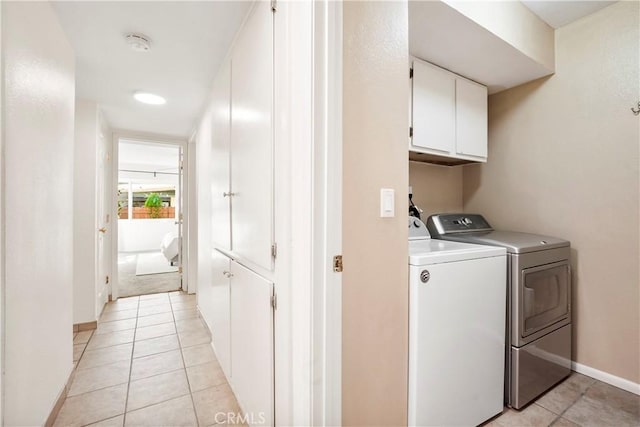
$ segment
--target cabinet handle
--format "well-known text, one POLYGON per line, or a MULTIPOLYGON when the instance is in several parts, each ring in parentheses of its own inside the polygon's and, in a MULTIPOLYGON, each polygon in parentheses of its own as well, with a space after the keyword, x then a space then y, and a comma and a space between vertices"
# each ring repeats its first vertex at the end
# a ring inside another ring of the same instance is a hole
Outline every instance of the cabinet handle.
POLYGON ((223 271, 223 273, 221 274, 225 275, 225 277, 229 278, 233 277, 233 274, 231 272, 227 271, 223 271))
POLYGON ((235 195, 235 193, 231 192, 223 192, 223 197, 231 197, 235 195))

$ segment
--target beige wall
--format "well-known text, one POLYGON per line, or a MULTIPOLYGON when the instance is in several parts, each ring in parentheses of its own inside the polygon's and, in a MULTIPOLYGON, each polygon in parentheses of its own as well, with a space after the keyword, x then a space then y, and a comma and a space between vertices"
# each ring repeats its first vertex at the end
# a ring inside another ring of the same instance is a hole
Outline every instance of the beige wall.
POLYGON ((400 2, 367 2, 345 2, 343 12, 344 49, 343 54, 343 254, 344 258, 343 289, 343 310, 342 391, 343 425, 406 425, 407 417, 408 323, 408 299, 406 201, 408 181, 407 151, 408 107, 408 4, 400 2), (394 188, 396 193, 396 218, 379 218, 379 188, 394 188))
POLYGON ((496 228, 526 231, 559 236, 571 240, 574 275, 574 358, 577 362, 635 382, 640 382, 639 251, 639 119, 629 109, 639 101, 639 2, 620 2, 556 31, 556 75, 491 96, 489 103, 489 162, 485 165, 466 166, 464 172, 464 207, 467 212, 476 211, 484 214, 496 228))
POLYGON ((424 222, 431 214, 448 212, 453 213, 463 211, 463 167, 451 167, 435 165, 413 161, 409 161, 409 183, 412 187, 413 191, 413 200, 416 205, 424 211, 421 216, 424 222))

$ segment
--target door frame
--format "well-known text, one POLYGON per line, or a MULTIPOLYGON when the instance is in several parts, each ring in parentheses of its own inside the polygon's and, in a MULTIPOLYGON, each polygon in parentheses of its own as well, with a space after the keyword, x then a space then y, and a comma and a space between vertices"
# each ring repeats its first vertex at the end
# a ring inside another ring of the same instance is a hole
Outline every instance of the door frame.
POLYGON ((279 242, 290 242, 279 248, 274 278, 279 307, 275 310, 275 407, 277 425, 341 425, 342 350, 342 275, 333 271, 333 257, 342 252, 342 3, 329 0, 306 1, 277 3, 275 34, 275 157, 279 166, 275 168, 276 188, 281 190, 276 196, 276 228, 279 242), (289 218, 285 225, 278 212, 288 212, 289 218))
POLYGON ((312 246, 313 256, 312 270, 313 278, 313 353, 314 385, 312 409, 312 425, 342 425, 342 274, 333 270, 333 256, 342 254, 342 46, 343 42, 342 25, 342 3, 329 0, 314 1, 314 99, 313 208, 314 221, 312 246))
POLYGON ((109 298, 109 284, 113 278, 112 265, 112 254, 109 246, 112 242, 110 227, 114 220, 111 214, 110 204, 111 200, 110 193, 112 184, 111 149, 111 131, 100 107, 96 104, 97 137, 95 154, 96 158, 95 179, 95 209, 94 213, 96 218, 95 229, 99 231, 95 241, 95 255, 94 286, 95 290, 94 299, 94 315, 97 319, 102 312, 109 298), (107 228, 107 233, 101 236, 99 230, 103 227, 107 228), (100 181, 102 181, 102 192, 100 192, 100 181), (98 209, 102 203, 102 210, 98 209), (109 278, 105 283, 105 276, 109 278), (99 169, 102 162, 102 171, 99 169), (102 146, 104 152, 100 152, 102 146), (100 247, 102 244, 102 252, 100 247))
MULTIPOLYGON (((5 425, 4 420, 4 376, 5 368, 4 364, 5 358, 5 261, 5 209, 4 204, 5 186, 5 182, 4 129, 5 125, 4 98, 4 49, 0 53, 0 426, 5 425)), ((2 45, 2 5, 0 3, 0 45, 2 45)))
MULTIPOLYGON (((118 278, 118 217, 117 213, 118 197, 117 193, 118 183, 118 168, 119 140, 124 139, 139 142, 170 145, 182 147, 183 159, 188 155, 188 143, 186 139, 175 138, 157 134, 150 133, 129 131, 120 129, 114 129, 112 135, 112 174, 111 215, 113 222, 111 237, 112 263, 112 278, 110 282, 109 295, 109 300, 115 300, 119 297, 118 278)), ((189 226, 188 227, 189 198, 182 198, 185 202, 181 208, 181 212, 183 219, 182 226, 183 230, 182 237, 182 247, 181 252, 185 250, 188 246, 189 226)), ((182 290, 188 289, 188 275, 189 270, 188 257, 182 257, 182 290)), ((188 194, 188 189, 190 172, 188 166, 188 162, 183 161, 182 176, 183 193, 188 194)))

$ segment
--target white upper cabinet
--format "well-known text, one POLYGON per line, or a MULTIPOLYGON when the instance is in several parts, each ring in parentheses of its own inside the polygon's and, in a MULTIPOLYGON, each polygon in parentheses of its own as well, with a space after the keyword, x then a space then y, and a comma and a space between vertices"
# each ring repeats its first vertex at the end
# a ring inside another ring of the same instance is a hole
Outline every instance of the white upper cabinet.
POLYGON ((486 87, 462 78, 456 78, 456 94, 455 98, 456 114, 456 154, 463 156, 473 156, 485 159, 487 158, 487 139, 488 131, 487 127, 488 123, 487 110, 487 91, 486 87))
POLYGON ((231 66, 229 61, 224 62, 214 82, 212 93, 212 103, 211 107, 212 121, 212 143, 210 167, 211 181, 211 229, 213 246, 226 250, 231 250, 231 233, 230 200, 228 196, 231 191, 230 174, 230 122, 231 66))
POLYGON ((438 151, 447 154, 451 152, 456 131, 455 120, 456 111, 455 98, 455 75, 448 73, 444 73, 441 69, 424 62, 414 61, 413 86, 413 146, 438 151))
POLYGON ((268 2, 257 2, 233 48, 231 79, 231 142, 232 232, 232 249, 239 257, 267 270, 272 270, 273 264, 271 253, 271 247, 273 240, 273 208, 274 190, 273 147, 273 15, 268 2))
POLYGON ((409 150, 418 154, 411 157, 417 160, 438 161, 447 164, 453 164, 471 161, 486 162, 487 156, 487 88, 481 85, 424 61, 413 60, 412 94, 412 134, 409 150), (420 154, 429 155, 421 159, 420 154))

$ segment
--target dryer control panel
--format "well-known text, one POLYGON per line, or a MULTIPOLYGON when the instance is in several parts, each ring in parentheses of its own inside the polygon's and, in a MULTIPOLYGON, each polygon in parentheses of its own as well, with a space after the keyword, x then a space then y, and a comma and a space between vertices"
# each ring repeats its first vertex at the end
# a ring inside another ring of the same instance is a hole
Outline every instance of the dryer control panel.
POLYGON ((440 214, 432 215, 428 218, 427 227, 431 234, 437 236, 449 234, 475 232, 487 232, 493 230, 487 221, 480 214, 467 214, 462 213, 458 214, 440 214))

